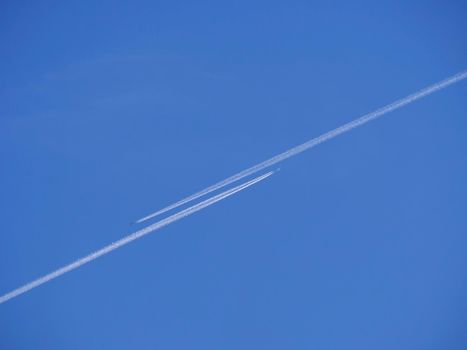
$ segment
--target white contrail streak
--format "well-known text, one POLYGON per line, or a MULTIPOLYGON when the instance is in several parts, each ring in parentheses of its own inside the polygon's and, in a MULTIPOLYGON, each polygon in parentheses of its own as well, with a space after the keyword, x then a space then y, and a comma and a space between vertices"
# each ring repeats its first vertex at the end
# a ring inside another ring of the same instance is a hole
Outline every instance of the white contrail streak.
POLYGON ((398 109, 415 101, 467 78, 467 70, 456 74, 446 79, 436 83, 372 112, 362 116, 350 122, 306 142, 238 173, 232 176, 168 206, 158 211, 139 219, 136 223, 140 223, 173 209, 230 184, 289 158, 303 152, 335 137, 378 118, 390 112, 398 109))
POLYGON ((77 268, 98 258, 108 253, 148 234, 183 218, 226 198, 255 184, 265 179, 275 172, 272 171, 219 194, 179 212, 147 227, 133 233, 117 241, 110 244, 105 247, 54 271, 29 283, 6 294, 0 297, 0 304, 18 296, 77 268))

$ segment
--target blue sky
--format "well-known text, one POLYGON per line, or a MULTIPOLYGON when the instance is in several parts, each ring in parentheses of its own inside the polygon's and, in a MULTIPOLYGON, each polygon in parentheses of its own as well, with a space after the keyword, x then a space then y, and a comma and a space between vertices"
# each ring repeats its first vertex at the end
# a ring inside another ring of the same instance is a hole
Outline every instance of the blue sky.
MULTIPOLYGON (((0 6, 0 163, 0 295, 130 233, 132 221, 241 170, 467 67, 465 6, 461 1, 303 2, 114 2, 3 2, 0 6)), ((260 184, 0 306, 0 347, 7 349, 155 349, 285 349, 402 349, 467 348, 467 289, 467 234, 466 82, 462 82, 280 164, 282 171, 260 184)))

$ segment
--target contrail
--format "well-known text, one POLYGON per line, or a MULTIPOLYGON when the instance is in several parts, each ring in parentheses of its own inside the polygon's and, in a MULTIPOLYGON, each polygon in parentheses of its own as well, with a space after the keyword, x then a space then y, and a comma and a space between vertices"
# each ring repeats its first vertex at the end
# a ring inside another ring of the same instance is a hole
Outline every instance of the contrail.
POLYGON ((35 280, 4 295, 0 297, 0 304, 18 296, 58 277, 98 258, 108 253, 148 234, 183 218, 226 198, 255 184, 271 176, 274 172, 272 171, 219 194, 179 212, 147 227, 135 232, 88 255, 35 280))
POLYGON ((239 180, 296 155, 316 146, 337 136, 369 122, 422 98, 467 78, 467 71, 463 71, 443 80, 396 101, 370 113, 364 115, 348 123, 299 145, 269 159, 242 171, 181 200, 162 209, 144 217, 135 222, 140 223, 187 203, 239 180))

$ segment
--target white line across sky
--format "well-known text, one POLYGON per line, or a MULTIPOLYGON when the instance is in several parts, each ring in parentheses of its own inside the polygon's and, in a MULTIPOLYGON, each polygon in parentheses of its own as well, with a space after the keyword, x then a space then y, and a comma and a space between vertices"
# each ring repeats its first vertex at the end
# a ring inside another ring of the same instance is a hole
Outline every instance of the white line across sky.
POLYGON ((205 208, 228 197, 253 185, 271 176, 274 172, 272 171, 267 173, 219 194, 212 197, 157 222, 147 227, 137 231, 90 254, 41 277, 18 288, 0 297, 0 304, 5 302, 31 290, 62 275, 80 267, 129 243, 159 229, 181 219, 205 208))
POLYGON ((332 139, 355 128, 381 117, 386 114, 409 104, 460 81, 467 78, 467 70, 456 74, 444 80, 438 82, 383 107, 377 110, 364 115, 350 122, 286 151, 238 173, 187 197, 165 207, 136 221, 136 223, 141 223, 194 200, 200 197, 224 187, 232 183, 265 169, 316 146, 324 142, 332 139))

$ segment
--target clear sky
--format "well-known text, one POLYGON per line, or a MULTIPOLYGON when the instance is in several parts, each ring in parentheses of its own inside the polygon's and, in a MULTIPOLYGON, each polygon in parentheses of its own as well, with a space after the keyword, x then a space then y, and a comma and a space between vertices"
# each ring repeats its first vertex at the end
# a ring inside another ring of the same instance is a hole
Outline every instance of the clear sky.
MULTIPOLYGON (((467 68, 466 5, 461 1, 289 1, 184 1, 88 1, 68 2, 4 0, 0 7, 0 295, 132 232, 129 223, 232 174, 419 89, 467 68)), ((0 306, 0 349, 19 349, 467 349, 467 156, 467 85, 464 81, 284 162, 279 173, 249 189, 0 306)))

